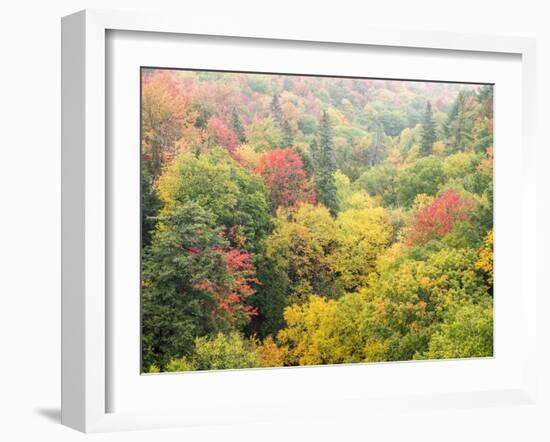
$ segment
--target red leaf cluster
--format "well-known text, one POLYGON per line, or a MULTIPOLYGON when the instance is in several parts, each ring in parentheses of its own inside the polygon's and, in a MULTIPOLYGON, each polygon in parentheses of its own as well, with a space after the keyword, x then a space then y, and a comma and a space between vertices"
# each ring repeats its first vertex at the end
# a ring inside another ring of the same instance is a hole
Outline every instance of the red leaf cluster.
POLYGON ((467 221, 474 207, 473 201, 461 197, 454 191, 450 190, 445 192, 436 199, 427 207, 419 211, 415 216, 415 223, 408 236, 407 241, 408 245, 423 244, 433 239, 439 239, 451 232, 459 222, 467 221))
POLYGON ((230 249, 226 254, 226 258, 228 269, 233 278, 224 294, 223 292, 219 304, 220 310, 231 316, 236 317, 243 316, 247 318, 257 315, 257 310, 250 306, 245 305, 245 300, 255 293, 251 285, 260 283, 256 278, 256 273, 253 262, 253 255, 244 250, 236 249, 230 249))
POLYGON ((255 172, 262 176, 271 190, 271 195, 275 207, 291 207, 296 206, 299 202, 315 203, 315 194, 307 178, 301 158, 295 151, 290 148, 272 150, 264 153, 260 158, 255 172))
POLYGON ((208 120, 207 129, 209 133, 215 141, 218 144, 231 153, 234 151, 238 143, 238 139, 233 129, 230 128, 222 118, 217 117, 213 117, 208 120))
MULTIPOLYGON (((208 292, 217 300, 217 307, 213 314, 214 316, 221 317, 231 323, 246 321, 250 318, 258 314, 257 309, 251 306, 246 304, 246 300, 255 293, 252 284, 260 284, 260 282, 256 277, 256 273, 253 261, 253 255, 242 249, 231 248, 227 249, 215 248, 215 251, 224 255, 227 265, 228 277, 222 284, 214 284, 208 280, 204 280, 200 281, 194 285, 195 289, 208 292)), ((194 249, 190 249, 188 254, 193 256, 199 252, 194 249)))

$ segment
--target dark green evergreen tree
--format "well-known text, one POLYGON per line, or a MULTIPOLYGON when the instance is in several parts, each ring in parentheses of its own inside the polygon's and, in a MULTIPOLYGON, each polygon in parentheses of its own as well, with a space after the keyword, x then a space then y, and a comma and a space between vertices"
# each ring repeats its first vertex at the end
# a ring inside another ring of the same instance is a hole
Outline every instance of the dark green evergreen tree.
POLYGON ((336 170, 336 165, 333 142, 332 125, 328 114, 324 110, 320 124, 319 143, 316 162, 317 168, 315 179, 317 194, 317 201, 328 208, 333 216, 338 212, 338 206, 336 194, 336 186, 334 174, 336 170))
POLYGON ((367 155, 367 162, 371 167, 376 165, 380 163, 384 160, 385 156, 385 140, 386 136, 385 134, 383 125, 379 122, 375 127, 374 133, 374 137, 372 142, 368 148, 367 155))
POLYGON ((141 243, 144 250, 150 243, 152 234, 156 224, 156 219, 162 204, 154 187, 152 177, 147 168, 144 160, 141 167, 141 243))
POLYGON ((285 271, 273 260, 266 257, 265 254, 258 254, 256 260, 257 276, 261 283, 255 287, 255 293, 250 299, 250 304, 258 309, 259 314, 251 319, 251 322, 246 326, 245 333, 249 336, 256 336, 262 339, 270 335, 275 336, 280 329, 284 327, 285 323, 284 316, 284 310, 288 303, 288 293, 291 287, 291 283, 285 271))
POLYGON ((450 154, 465 150, 468 143, 472 140, 471 127, 473 123, 467 116, 465 107, 467 95, 466 91, 460 91, 449 112, 448 117, 443 127, 444 134, 446 139, 447 149, 447 153, 450 154))
POLYGON ((291 126, 290 125, 286 119, 283 122, 282 133, 283 131, 283 138, 282 142, 284 147, 292 147, 294 143, 294 139, 291 126))
POLYGON ((436 135, 435 122, 433 118, 432 108, 429 100, 426 105, 426 108, 422 125, 422 133, 421 150, 420 152, 422 156, 427 156, 432 154, 433 145, 436 139, 436 135))
POLYGON ((314 176, 313 175, 315 170, 314 161, 312 157, 312 153, 309 152, 305 150, 299 146, 294 146, 294 150, 300 157, 303 163, 304 170, 306 171, 308 177, 314 176))
POLYGON ((278 94, 274 94, 272 100, 270 108, 271 110, 272 117, 276 126, 280 129, 283 130, 284 126, 284 117, 280 103, 278 94))
POLYGON ((310 150, 313 166, 317 170, 318 166, 317 162, 319 158, 319 146, 316 138, 312 138, 309 144, 309 152, 310 150))
POLYGON ((242 144, 246 142, 245 128, 244 127, 237 111, 236 108, 233 108, 232 113, 232 121, 233 127, 238 138, 239 143, 242 144))

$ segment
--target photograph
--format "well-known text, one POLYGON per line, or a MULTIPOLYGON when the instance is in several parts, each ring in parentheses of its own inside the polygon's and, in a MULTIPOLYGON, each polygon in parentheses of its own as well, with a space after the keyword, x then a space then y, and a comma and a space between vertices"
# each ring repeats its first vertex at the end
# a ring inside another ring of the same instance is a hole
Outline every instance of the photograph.
POLYGON ((208 0, 191 2, 118 0, 58 1, 6 1, 3 9, 2 130, 2 295, 0 299, 3 372, 0 376, 0 442, 150 442, 154 440, 204 442, 319 442, 350 441, 461 442, 465 441, 550 442, 550 320, 550 257, 550 155, 545 126, 550 114, 550 28, 544 2, 465 1, 445 7, 431 0, 382 2, 290 0, 267 2, 208 0))
POLYGON ((142 66, 140 72, 141 338, 141 373, 154 373, 328 365, 493 357, 493 85, 413 79, 360 78, 301 74, 215 71, 142 66))

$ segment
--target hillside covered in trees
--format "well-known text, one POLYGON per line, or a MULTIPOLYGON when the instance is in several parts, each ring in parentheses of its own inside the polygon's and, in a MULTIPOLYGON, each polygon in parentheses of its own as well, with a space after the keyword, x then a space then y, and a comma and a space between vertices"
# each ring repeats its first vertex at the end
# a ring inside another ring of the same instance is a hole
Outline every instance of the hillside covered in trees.
POLYGON ((141 141, 142 269, 142 371, 147 372, 201 370, 493 356, 493 86, 361 79, 142 69, 141 141))

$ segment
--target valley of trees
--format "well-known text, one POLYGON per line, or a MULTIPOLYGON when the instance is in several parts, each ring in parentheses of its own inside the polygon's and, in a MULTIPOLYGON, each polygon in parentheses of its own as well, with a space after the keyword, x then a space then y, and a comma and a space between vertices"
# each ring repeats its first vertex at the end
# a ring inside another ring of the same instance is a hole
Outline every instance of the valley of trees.
POLYGON ((142 69, 141 146, 142 265, 141 274, 142 372, 224 369, 493 356, 493 86, 361 79, 142 69))

